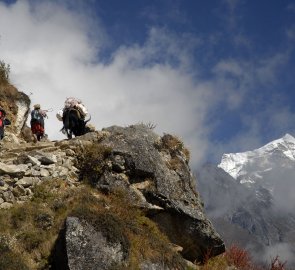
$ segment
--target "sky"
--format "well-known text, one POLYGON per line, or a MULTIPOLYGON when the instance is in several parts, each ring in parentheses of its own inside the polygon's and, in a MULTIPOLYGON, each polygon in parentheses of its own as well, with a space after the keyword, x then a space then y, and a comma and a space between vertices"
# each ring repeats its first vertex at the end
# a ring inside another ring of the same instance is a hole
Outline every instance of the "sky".
POLYGON ((60 131, 62 125, 55 116, 67 97, 76 97, 82 100, 92 117, 91 122, 98 130, 113 125, 127 126, 138 123, 157 125, 154 131, 161 135, 166 132, 180 137, 191 152, 191 165, 195 168, 206 162, 219 163, 223 153, 238 152, 255 149, 288 133, 295 136, 295 82, 294 78, 295 64, 295 2, 291 0, 263 0, 257 1, 235 0, 90 0, 53 0, 49 1, 37 0, 0 0, 0 59, 11 65, 10 81, 21 91, 29 95, 33 104, 40 103, 43 109, 53 109, 46 121, 46 132, 52 140, 65 138, 60 131))

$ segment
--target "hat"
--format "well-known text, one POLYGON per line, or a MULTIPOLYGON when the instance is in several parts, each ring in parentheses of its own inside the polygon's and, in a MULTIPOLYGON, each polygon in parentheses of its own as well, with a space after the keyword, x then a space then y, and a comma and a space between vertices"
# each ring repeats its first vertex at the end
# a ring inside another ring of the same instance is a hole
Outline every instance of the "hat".
POLYGON ((34 107, 34 109, 40 109, 41 108, 40 104, 35 104, 34 107))

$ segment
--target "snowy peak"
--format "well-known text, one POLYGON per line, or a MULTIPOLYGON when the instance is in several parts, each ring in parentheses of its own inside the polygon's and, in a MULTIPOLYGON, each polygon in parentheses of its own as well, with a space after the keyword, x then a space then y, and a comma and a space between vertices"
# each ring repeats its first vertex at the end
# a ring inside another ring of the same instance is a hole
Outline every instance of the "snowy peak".
POLYGON ((251 184, 255 183, 275 167, 286 168, 295 167, 295 138, 289 134, 287 134, 279 139, 273 141, 267 144, 260 148, 254 150, 241 153, 235 153, 223 154, 221 162, 218 166, 228 173, 234 178, 242 183, 246 183, 251 184))

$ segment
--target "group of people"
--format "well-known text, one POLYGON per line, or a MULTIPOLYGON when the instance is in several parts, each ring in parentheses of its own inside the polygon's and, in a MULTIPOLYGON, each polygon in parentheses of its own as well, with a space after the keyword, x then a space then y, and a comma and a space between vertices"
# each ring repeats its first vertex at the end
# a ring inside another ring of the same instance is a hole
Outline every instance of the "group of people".
MULTIPOLYGON (((35 106, 34 104, 34 109, 31 113, 31 128, 32 132, 38 141, 40 141, 45 135, 44 124, 44 118, 47 117, 47 111, 45 110, 41 110, 41 108, 40 104, 36 104, 35 106)), ((80 121, 84 122, 85 118, 88 113, 86 108, 83 104, 81 100, 71 97, 66 99, 64 106, 64 108, 57 113, 56 116, 58 120, 63 121, 64 119, 65 113, 69 111, 74 109, 76 111, 80 121)), ((63 131, 65 127, 63 127, 62 130, 63 131)))
MULTIPOLYGON (((46 136, 45 132, 44 119, 49 117, 47 115, 48 110, 42 110, 40 104, 34 104, 34 108, 31 112, 31 120, 30 122, 31 130, 36 140, 39 141, 46 136)), ((81 121, 84 121, 86 116, 88 113, 86 108, 83 104, 81 100, 72 97, 65 100, 64 108, 57 113, 56 116, 58 120, 63 121, 65 113, 70 110, 75 110, 81 121)), ((4 109, 0 107, 0 141, 4 136, 4 126, 10 124, 10 121, 6 117, 6 113, 4 109)))

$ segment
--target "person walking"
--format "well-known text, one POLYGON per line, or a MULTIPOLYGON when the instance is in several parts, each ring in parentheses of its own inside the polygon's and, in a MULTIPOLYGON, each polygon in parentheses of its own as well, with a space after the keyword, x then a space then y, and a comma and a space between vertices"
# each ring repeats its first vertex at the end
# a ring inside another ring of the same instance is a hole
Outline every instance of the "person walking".
POLYGON ((4 136, 4 132, 5 118, 6 114, 5 110, 1 107, 0 108, 0 140, 2 140, 4 136))
POLYGON ((46 111, 42 110, 40 104, 35 104, 34 106, 34 110, 32 110, 31 115, 31 123, 30 121, 31 126, 31 130, 36 140, 39 141, 44 137, 45 133, 44 122, 44 118, 47 117, 46 111))

